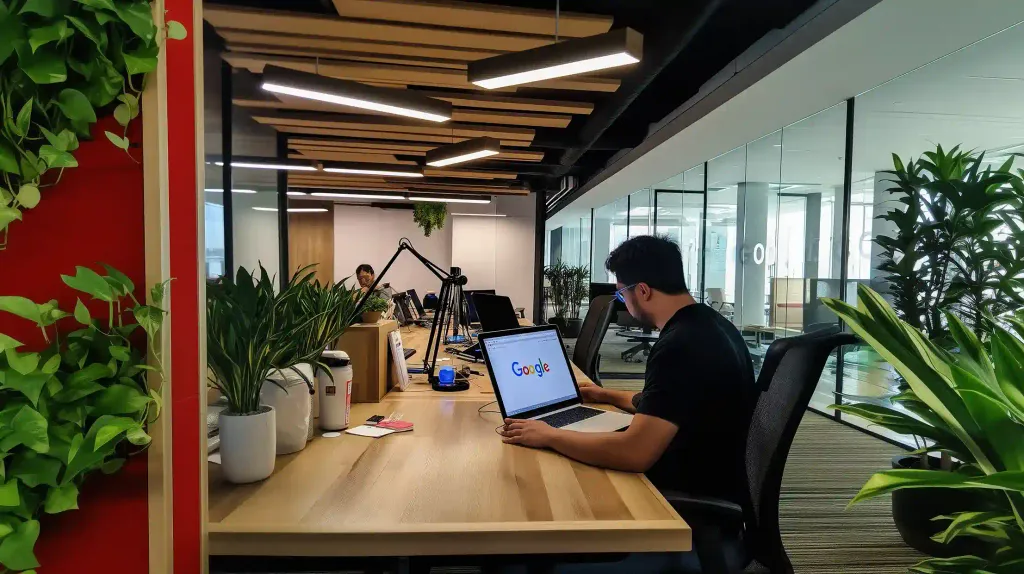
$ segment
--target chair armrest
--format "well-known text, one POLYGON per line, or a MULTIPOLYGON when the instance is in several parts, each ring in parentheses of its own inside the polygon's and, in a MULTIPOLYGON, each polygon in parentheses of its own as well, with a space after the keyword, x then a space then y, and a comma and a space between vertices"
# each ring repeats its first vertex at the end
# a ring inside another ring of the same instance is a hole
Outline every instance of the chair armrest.
POLYGON ((733 528, 742 529, 744 524, 744 513, 741 506, 732 502, 723 499, 692 495, 676 491, 660 491, 672 507, 686 520, 698 523, 713 524, 726 528, 733 528))

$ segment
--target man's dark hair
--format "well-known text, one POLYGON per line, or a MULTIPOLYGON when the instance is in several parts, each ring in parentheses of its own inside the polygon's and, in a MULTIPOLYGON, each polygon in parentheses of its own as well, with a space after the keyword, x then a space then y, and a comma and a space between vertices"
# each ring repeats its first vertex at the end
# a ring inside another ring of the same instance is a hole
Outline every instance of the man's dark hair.
POLYGON ((357 275, 362 272, 365 272, 374 275, 375 273, 373 267, 368 264, 363 263, 359 265, 356 270, 357 275))
POLYGON ((645 283, 653 289, 672 295, 688 292, 686 284, 680 248, 674 241, 661 237, 645 235, 632 238, 624 242, 612 251, 606 261, 606 268, 617 276, 618 281, 626 285, 645 283))

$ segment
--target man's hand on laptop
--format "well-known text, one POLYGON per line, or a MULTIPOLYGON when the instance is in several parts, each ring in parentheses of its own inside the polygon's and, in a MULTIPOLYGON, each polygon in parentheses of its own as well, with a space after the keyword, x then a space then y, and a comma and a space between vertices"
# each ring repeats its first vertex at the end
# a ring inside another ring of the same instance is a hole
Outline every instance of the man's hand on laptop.
POLYGON ((580 394, 584 403, 603 403, 607 401, 604 395, 603 388, 587 381, 583 381, 579 383, 580 394))
POLYGON ((550 446, 550 440, 557 430, 546 423, 538 420, 523 420, 507 418, 499 433, 503 438, 503 442, 509 444, 516 444, 534 448, 546 448, 550 446))

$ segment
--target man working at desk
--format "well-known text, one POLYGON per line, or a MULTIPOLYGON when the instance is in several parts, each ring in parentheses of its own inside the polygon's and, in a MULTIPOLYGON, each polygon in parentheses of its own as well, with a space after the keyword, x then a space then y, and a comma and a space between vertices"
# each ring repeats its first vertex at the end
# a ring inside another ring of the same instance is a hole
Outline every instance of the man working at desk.
POLYGON ((709 306, 698 304, 687 289, 679 246, 667 239, 641 235, 625 242, 610 254, 605 265, 618 279, 616 297, 625 304, 632 316, 648 326, 661 330, 661 337, 653 347, 647 365, 644 388, 641 392, 610 390, 589 383, 580 387, 583 401, 610 404, 636 415, 627 431, 614 433, 585 433, 556 429, 539 420, 506 420, 502 433, 505 442, 538 448, 550 448, 576 460, 597 466, 632 472, 644 472, 656 487, 727 499, 743 506, 749 505, 744 460, 746 436, 756 396, 751 359, 740 333, 730 322, 709 306))

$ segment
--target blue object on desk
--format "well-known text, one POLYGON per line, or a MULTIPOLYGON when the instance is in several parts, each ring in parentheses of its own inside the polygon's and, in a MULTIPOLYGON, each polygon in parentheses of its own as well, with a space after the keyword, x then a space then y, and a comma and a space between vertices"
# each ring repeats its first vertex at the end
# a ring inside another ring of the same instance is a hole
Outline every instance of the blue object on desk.
POLYGON ((453 335, 446 338, 445 341, 446 344, 460 344, 468 342, 470 340, 467 336, 463 335, 453 335))
POLYGON ((439 384, 443 386, 453 385, 455 381, 455 376, 456 376, 454 367, 450 366, 445 366, 440 369, 438 377, 439 384))

